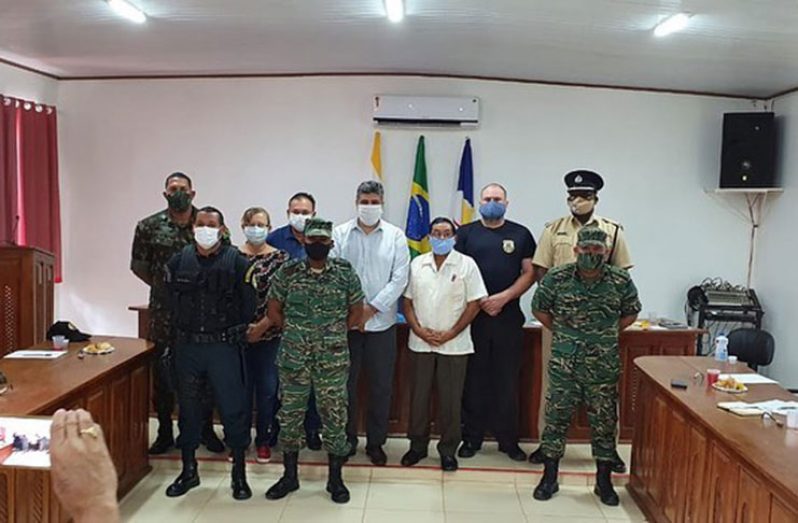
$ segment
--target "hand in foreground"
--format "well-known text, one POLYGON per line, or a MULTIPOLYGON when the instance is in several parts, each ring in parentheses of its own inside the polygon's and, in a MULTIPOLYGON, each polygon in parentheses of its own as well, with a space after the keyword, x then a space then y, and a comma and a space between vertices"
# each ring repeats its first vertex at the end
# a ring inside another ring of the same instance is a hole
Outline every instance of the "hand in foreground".
POLYGON ((90 414, 82 408, 76 411, 59 409, 54 415, 51 430, 51 467, 53 487, 56 496, 61 504, 77 523, 115 523, 119 521, 119 515, 117 499, 117 474, 109 454, 101 428, 93 420, 90 414))
POLYGON ((493 317, 498 316, 501 312, 503 308, 506 304, 506 302, 501 296, 497 295, 493 295, 483 298, 480 302, 480 307, 484 312, 493 317))

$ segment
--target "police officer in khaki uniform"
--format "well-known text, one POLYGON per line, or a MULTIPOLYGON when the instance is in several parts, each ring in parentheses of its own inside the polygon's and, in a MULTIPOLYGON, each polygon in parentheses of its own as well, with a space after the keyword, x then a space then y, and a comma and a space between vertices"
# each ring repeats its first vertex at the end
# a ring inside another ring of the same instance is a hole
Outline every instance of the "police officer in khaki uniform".
MULTIPOLYGON (((594 214, 599 199, 597 193, 604 187, 604 182, 600 174, 587 170, 576 170, 566 174, 564 179, 568 194, 567 200, 571 214, 546 224, 533 258, 537 281, 541 281, 548 270, 576 261, 575 248, 578 231, 587 226, 597 227, 607 233, 608 264, 630 270, 632 264, 622 225, 614 221, 594 214)), ((546 369, 551 355, 552 332, 544 328, 542 332, 542 367, 546 369)), ((545 401, 548 384, 547 372, 543 372, 540 410, 538 426, 542 428, 544 424, 545 401)), ((528 457, 531 463, 543 463, 544 456, 539 448, 528 457)), ((627 470, 624 463, 618 455, 613 464, 613 471, 623 473, 627 470)))

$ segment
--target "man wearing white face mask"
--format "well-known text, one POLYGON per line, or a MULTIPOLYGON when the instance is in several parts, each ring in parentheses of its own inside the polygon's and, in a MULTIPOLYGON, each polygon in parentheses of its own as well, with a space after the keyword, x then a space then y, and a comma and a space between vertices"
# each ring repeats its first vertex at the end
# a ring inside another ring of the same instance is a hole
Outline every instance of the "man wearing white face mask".
POLYGON ((348 387, 349 393, 349 405, 347 434, 351 447, 351 456, 356 452, 358 408, 357 391, 361 368, 365 367, 369 382, 366 453, 376 466, 386 465, 387 458, 381 447, 386 441, 396 353, 396 324, 399 300, 407 284, 410 258, 405 235, 401 229, 383 220, 384 188, 378 181, 368 181, 360 184, 356 194, 357 218, 335 227, 333 234, 334 246, 330 256, 344 258, 353 265, 361 281, 366 300, 360 329, 349 331, 349 346, 351 362, 348 387))
MULTIPOLYGON (((269 234, 266 241, 270 245, 288 253, 291 259, 305 260, 307 256, 304 244, 304 231, 306 222, 316 215, 316 200, 312 195, 306 192, 298 192, 289 199, 287 212, 288 224, 273 231, 269 234)), ((320 436, 321 420, 317 410, 315 393, 311 390, 304 422, 308 449, 319 450, 323 447, 320 436)), ((270 432, 270 446, 276 445, 279 430, 275 425, 270 432)))
MULTIPOLYGON (((607 264, 630 270, 632 264, 623 229, 619 223, 595 214, 595 208, 599 199, 597 193, 604 187, 604 182, 600 174, 587 170, 576 170, 566 174, 564 179, 568 193, 567 202, 572 214, 546 224, 533 259, 536 272, 537 281, 541 281, 548 270, 576 261, 575 249, 578 233, 583 227, 596 226, 607 234, 607 264)), ((542 335, 542 369, 546 369, 551 355, 552 333, 544 327, 542 335)), ((542 373, 542 388, 539 424, 541 434, 544 424, 544 415, 548 382, 547 372, 542 373)), ((617 455, 612 470, 618 473, 624 473, 627 467, 617 455)), ((543 456, 539 448, 528 457, 531 463, 543 463, 543 456)))

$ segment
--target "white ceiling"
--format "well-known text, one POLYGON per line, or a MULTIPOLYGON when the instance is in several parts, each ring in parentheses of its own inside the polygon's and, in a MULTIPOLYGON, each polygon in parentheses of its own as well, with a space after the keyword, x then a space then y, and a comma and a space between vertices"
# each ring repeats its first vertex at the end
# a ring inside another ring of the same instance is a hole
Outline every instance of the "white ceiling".
POLYGON ((382 0, 133 0, 151 16, 147 23, 137 26, 117 17, 102 0, 0 0, 0 57, 62 77, 203 74, 249 74, 353 72, 433 73, 700 91, 762 97, 798 86, 798 0, 406 0, 406 19, 397 25, 385 19, 382 0), (651 30, 661 18, 678 11, 695 13, 691 25, 685 31, 660 40, 654 37, 651 30))

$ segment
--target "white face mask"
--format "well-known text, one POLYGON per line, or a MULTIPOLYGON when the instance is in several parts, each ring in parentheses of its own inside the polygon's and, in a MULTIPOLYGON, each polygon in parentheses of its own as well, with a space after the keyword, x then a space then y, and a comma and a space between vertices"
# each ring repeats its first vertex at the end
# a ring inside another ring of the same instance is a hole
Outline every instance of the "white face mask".
POLYGON ((306 215, 294 213, 290 213, 288 219, 289 223, 293 229, 299 233, 303 233, 304 231, 306 222, 311 218, 311 215, 306 215))
POLYGON ((246 226, 243 231, 246 238, 249 243, 255 246, 259 246, 264 244, 269 230, 265 227, 259 226, 246 226))
POLYGON ((369 227, 376 225, 382 217, 383 209, 382 205, 358 205, 358 217, 363 224, 369 227))
POLYGON ((218 242, 220 229, 212 227, 194 227, 194 233, 196 244, 204 249, 208 250, 215 246, 218 242))

